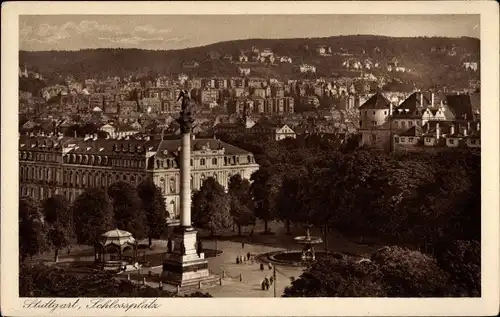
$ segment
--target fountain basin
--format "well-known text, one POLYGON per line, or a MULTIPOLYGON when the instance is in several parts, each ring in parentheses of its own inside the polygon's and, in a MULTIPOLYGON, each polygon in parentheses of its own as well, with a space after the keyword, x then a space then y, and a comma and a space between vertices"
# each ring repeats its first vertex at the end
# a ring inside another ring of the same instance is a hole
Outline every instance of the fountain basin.
MULTIPOLYGON (((306 267, 315 261, 302 261, 303 250, 284 250, 282 251, 275 251, 261 254, 256 257, 257 261, 267 263, 271 263, 275 265, 288 266, 302 267, 306 267)), ((362 259, 362 257, 356 255, 345 253, 336 252, 332 252, 316 251, 315 256, 316 260, 320 259, 326 256, 332 256, 341 259, 345 259, 355 261, 362 259)))

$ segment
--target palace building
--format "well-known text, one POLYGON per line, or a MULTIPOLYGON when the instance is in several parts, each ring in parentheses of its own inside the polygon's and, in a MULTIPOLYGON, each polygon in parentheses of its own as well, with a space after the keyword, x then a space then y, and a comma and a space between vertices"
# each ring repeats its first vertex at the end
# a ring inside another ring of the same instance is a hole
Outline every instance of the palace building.
MULTIPOLYGON (((181 140, 178 136, 166 137, 162 139, 153 139, 146 137, 139 139, 98 139, 96 135, 83 138, 75 138, 59 136, 32 136, 22 135, 19 139, 19 185, 20 195, 42 200, 56 194, 65 196, 69 201, 74 201, 87 187, 100 187, 105 188, 118 181, 125 181, 137 187, 145 178, 151 178, 164 194, 169 218, 174 219, 179 216, 179 207, 180 175, 179 164, 181 140)), ((192 149, 191 162, 191 187, 196 190, 200 188, 205 178, 213 177, 227 189, 229 180, 232 175, 239 174, 245 179, 249 179, 252 173, 259 168, 252 153, 216 139, 197 139, 193 138, 191 145, 192 149)))

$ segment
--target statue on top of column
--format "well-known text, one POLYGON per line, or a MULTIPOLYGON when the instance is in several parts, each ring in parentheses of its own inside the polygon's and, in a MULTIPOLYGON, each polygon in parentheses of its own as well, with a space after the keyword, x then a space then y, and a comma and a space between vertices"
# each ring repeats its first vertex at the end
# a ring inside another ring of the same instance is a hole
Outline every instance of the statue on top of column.
POLYGON ((183 89, 180 93, 177 101, 181 100, 181 111, 179 119, 176 120, 180 125, 181 133, 187 133, 191 132, 192 127, 194 120, 192 116, 192 107, 190 95, 187 90, 183 89))

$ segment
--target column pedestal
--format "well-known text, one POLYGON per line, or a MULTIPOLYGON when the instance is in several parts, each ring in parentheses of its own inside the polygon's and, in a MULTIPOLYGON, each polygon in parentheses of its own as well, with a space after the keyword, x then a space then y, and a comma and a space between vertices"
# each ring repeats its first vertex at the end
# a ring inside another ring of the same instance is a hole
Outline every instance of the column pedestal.
POLYGON ((208 264, 203 252, 198 255, 196 250, 197 244, 197 232, 192 228, 178 227, 174 229, 173 244, 173 253, 167 253, 163 263, 162 280, 167 283, 183 286, 191 285, 210 278, 210 274, 208 268, 208 264))

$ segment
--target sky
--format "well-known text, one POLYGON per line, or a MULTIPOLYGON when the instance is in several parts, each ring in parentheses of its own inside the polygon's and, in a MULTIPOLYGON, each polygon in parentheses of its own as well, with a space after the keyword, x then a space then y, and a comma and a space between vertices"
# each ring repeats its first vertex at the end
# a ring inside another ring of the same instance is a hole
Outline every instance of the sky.
POLYGON ((333 15, 141 15, 54 15, 20 16, 19 43, 21 50, 37 51, 50 50, 74 50, 92 48, 134 48, 164 50, 201 46, 223 41, 253 38, 293 38, 324 37, 355 34, 368 34, 401 37, 432 36, 458 37, 466 36, 479 38, 479 15, 333 15))

